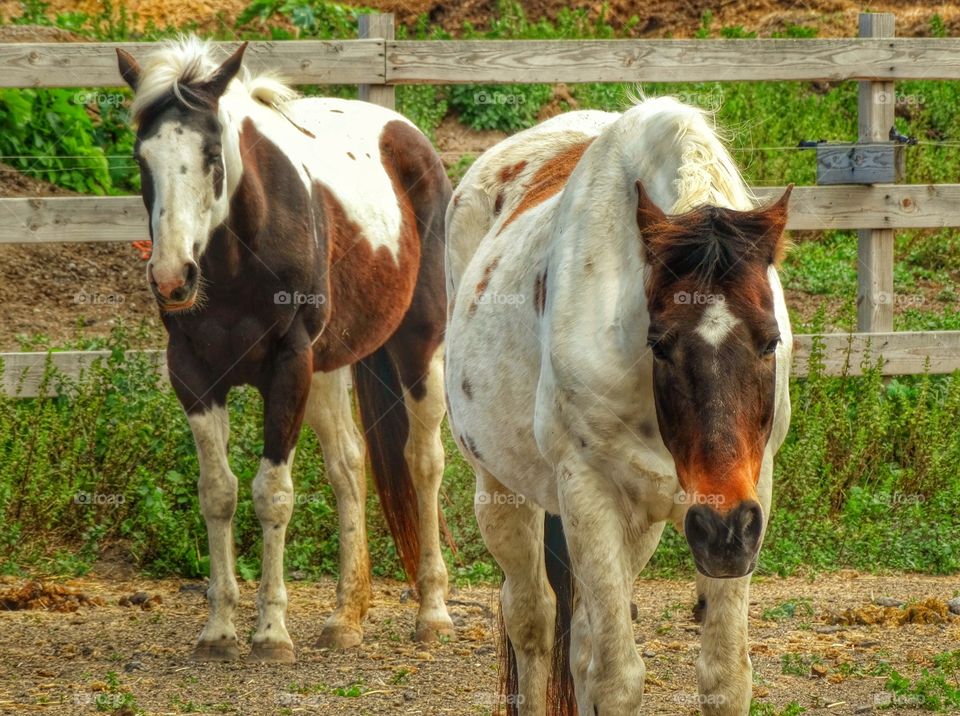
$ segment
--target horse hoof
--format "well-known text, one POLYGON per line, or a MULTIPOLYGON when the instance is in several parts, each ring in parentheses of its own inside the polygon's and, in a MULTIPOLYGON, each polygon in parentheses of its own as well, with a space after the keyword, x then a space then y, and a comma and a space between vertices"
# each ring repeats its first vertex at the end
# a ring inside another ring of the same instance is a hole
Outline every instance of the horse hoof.
POLYGON ((363 636, 362 630, 339 625, 325 626, 322 631, 317 643, 317 648, 336 649, 346 649, 358 646, 362 643, 363 636))
POLYGON ((194 661, 207 662, 218 662, 233 661, 239 659, 239 648, 236 640, 225 640, 216 642, 199 642, 195 647, 192 657, 194 661))
POLYGON ((418 623, 416 629, 414 636, 414 640, 419 642, 428 643, 440 641, 451 641, 456 639, 455 630, 451 621, 443 622, 430 622, 418 623))
POLYGON ((254 643, 248 659, 250 661, 269 663, 286 663, 291 664, 297 662, 292 644, 278 643, 254 643))

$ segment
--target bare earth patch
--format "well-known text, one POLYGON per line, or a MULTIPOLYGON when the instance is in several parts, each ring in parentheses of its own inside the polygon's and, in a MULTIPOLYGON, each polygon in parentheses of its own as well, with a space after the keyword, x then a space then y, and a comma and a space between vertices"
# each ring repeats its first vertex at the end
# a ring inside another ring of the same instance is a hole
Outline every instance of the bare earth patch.
MULTIPOLYGON (((401 583, 378 580, 363 646, 346 652, 330 652, 314 645, 335 597, 333 580, 289 584, 289 627, 299 652, 297 665, 195 664, 188 657, 207 613, 202 583, 137 579, 116 582, 93 578, 70 580, 62 585, 103 603, 67 613, 38 609, 0 613, 3 637, 0 647, 0 713, 80 714, 97 712, 134 713, 126 704, 131 699, 147 714, 207 713, 436 714, 490 714, 497 703, 497 589, 491 586, 455 590, 448 603, 458 630, 458 641, 424 646, 410 641, 417 606, 401 583)), ((836 615, 869 607, 880 596, 910 603, 951 598, 960 583, 957 579, 909 575, 877 576, 843 572, 815 578, 755 579, 750 610, 750 634, 757 700, 782 707, 794 700, 813 714, 863 714, 885 699, 885 677, 868 676, 871 667, 886 661, 907 678, 915 678, 936 654, 960 647, 960 618, 951 615, 937 623, 834 624, 836 615), (785 660, 795 666, 783 673, 785 660)), ((699 626, 692 621, 693 580, 642 580, 634 593, 639 612, 634 632, 647 664, 647 714, 696 714, 695 661, 699 647, 699 626)), ((237 632, 247 636, 254 630, 255 584, 243 583, 237 632)), ((884 712, 907 716, 924 712, 901 705, 884 712)), ((22 586, 7 577, 6 589, 22 586)))

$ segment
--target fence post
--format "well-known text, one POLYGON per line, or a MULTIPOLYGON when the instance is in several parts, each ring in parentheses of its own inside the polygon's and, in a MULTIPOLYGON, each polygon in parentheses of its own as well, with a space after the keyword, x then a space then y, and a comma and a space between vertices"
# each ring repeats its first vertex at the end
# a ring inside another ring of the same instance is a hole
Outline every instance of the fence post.
MULTIPOLYGON (((858 263, 857 325, 860 332, 888 332, 893 330, 893 314, 894 230, 875 229, 858 229, 858 263)), ((895 98, 893 81, 860 81, 858 95, 858 138, 860 142, 889 142, 889 132, 894 123, 895 98)), ((864 38, 894 37, 895 32, 895 15, 891 13, 860 13, 859 18, 859 37, 864 38)))
MULTIPOLYGON (((368 14, 359 16, 359 39, 382 39, 385 43, 394 40, 394 14, 368 14)), ((379 85, 360 84, 359 89, 359 98, 395 110, 395 87, 383 84, 379 85)), ((386 79, 386 49, 384 45, 384 82, 386 79)))

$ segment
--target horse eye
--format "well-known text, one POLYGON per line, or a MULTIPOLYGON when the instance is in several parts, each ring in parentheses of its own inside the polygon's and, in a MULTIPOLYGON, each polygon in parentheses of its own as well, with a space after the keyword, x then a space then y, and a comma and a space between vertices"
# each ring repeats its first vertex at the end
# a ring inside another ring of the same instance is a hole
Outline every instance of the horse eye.
POLYGON ((763 356, 770 356, 775 353, 777 348, 781 341, 781 339, 778 335, 777 337, 769 341, 765 347, 763 351, 763 356))
POLYGON ((207 150, 207 155, 210 160, 215 160, 219 158, 222 152, 222 148, 220 144, 215 144, 210 146, 207 150))
POLYGON ((669 355, 667 347, 663 341, 659 338, 651 337, 653 338, 648 339, 648 346, 656 359, 663 361, 669 361, 669 355))

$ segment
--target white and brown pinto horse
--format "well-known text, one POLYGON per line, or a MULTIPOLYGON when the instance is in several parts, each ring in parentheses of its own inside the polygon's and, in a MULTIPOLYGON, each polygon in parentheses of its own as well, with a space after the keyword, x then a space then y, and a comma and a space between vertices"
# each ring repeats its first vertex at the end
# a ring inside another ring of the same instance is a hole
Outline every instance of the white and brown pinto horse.
POLYGON ((631 716, 640 712, 646 669, 636 649, 629 611, 635 578, 654 552, 667 520, 682 527, 695 561, 703 617, 702 648, 697 664, 701 710, 709 716, 747 714, 751 697, 751 666, 747 646, 748 586, 769 515, 774 454, 786 435, 790 416, 788 382, 792 337, 776 266, 781 252, 788 196, 766 209, 755 209, 748 189, 702 112, 668 98, 645 100, 622 115, 587 111, 563 115, 504 141, 483 155, 464 177, 447 212, 448 311, 446 381, 452 430, 477 474, 476 513, 486 544, 505 572, 501 603, 510 645, 509 711, 533 715, 574 713, 608 716, 631 716))
POLYGON ((171 381, 193 430, 200 464, 199 497, 208 532, 210 556, 209 616, 193 654, 200 660, 234 659, 239 653, 233 618, 239 595, 234 569, 232 522, 237 500, 237 480, 228 463, 227 395, 232 386, 254 385, 264 398, 264 451, 253 485, 254 507, 263 529, 262 575, 257 600, 259 619, 250 657, 257 660, 294 661, 294 648, 285 624, 287 603, 283 567, 285 533, 295 502, 290 467, 303 420, 317 432, 339 511, 340 569, 336 609, 324 625, 320 645, 346 647, 362 641, 361 622, 371 601, 370 565, 366 541, 364 451, 348 391, 351 366, 380 499, 408 573, 415 578, 421 600, 415 636, 423 641, 453 633, 445 602, 447 575, 439 547, 438 492, 444 461, 439 427, 444 414, 442 352, 446 300, 443 279, 443 215, 451 191, 442 166, 429 141, 402 116, 373 104, 335 99, 303 99, 267 76, 238 80, 245 45, 220 65, 213 61, 211 48, 192 37, 157 51, 142 67, 128 53, 118 50, 120 74, 136 93, 132 111, 137 133, 135 149, 154 248, 146 272, 169 336, 167 356, 171 381))

